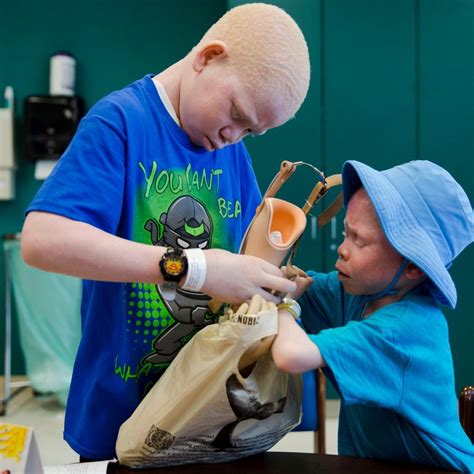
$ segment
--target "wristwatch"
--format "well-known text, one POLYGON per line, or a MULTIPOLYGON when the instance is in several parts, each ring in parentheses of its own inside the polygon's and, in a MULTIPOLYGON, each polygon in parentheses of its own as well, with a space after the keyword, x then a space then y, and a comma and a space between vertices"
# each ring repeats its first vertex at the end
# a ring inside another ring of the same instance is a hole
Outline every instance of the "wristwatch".
POLYGON ((187 275, 188 267, 188 263, 186 255, 182 249, 169 247, 164 254, 159 262, 159 266, 164 279, 164 283, 160 287, 161 292, 165 299, 171 301, 175 299, 176 293, 176 289, 180 280, 187 275))

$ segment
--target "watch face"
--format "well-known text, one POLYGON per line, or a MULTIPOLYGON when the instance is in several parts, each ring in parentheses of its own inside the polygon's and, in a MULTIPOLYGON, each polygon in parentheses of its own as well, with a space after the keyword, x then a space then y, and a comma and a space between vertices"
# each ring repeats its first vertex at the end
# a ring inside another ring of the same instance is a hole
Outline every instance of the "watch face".
POLYGON ((181 275, 183 273, 184 269, 184 265, 183 261, 181 257, 168 256, 164 262, 163 263, 165 271, 170 275, 175 276, 181 275))

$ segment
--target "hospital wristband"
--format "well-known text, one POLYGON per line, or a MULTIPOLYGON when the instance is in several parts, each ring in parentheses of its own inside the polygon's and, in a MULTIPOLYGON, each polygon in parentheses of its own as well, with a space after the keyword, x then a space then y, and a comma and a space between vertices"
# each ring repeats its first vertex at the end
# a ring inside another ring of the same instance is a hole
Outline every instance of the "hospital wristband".
POLYGON ((187 258, 188 264, 188 269, 186 278, 184 283, 182 286, 183 289, 197 292, 200 291, 204 284, 206 275, 207 267, 206 261, 203 250, 195 248, 197 249, 189 249, 184 251, 187 258))

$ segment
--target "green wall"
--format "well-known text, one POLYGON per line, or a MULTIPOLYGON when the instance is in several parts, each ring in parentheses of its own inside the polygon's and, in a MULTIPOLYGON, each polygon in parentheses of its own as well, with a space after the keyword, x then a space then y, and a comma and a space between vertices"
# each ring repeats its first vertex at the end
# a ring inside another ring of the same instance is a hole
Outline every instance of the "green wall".
MULTIPOLYGON (((262 189, 268 184, 283 159, 309 161, 330 173, 338 172, 346 159, 357 159, 381 169, 415 158, 429 159, 447 168, 473 197, 474 193, 474 89, 474 2, 470 0, 281 0, 271 2, 286 9, 300 25, 308 42, 312 63, 312 78, 308 97, 294 120, 262 137, 246 139, 262 189)), ((71 2, 20 0, 0 0, 0 92, 10 83, 16 89, 17 105, 19 172, 17 178, 17 200, 0 203, 0 233, 20 231, 24 210, 41 183, 33 180, 33 167, 23 160, 21 145, 22 100, 27 95, 48 92, 49 55, 59 49, 71 50, 78 58, 77 90, 89 107, 102 96, 150 72, 157 72, 184 55, 203 33, 226 9, 245 2, 233 0, 193 0, 170 2, 162 0, 114 0, 71 2)), ((448 314, 456 373, 456 389, 474 382, 474 359, 470 354, 470 340, 474 331, 473 304, 469 297, 473 289, 471 270, 474 265, 474 248, 469 248, 452 267, 459 294, 459 304, 455 314, 448 314)), ((330 270, 336 257, 331 245, 340 242, 341 216, 337 223, 337 237, 332 240, 329 229, 324 229, 314 240, 307 231, 296 262, 304 268, 330 270)), ((313 181, 311 173, 301 170, 281 195, 302 203, 313 181)), ((21 357, 15 355, 14 372, 22 373, 21 357)))

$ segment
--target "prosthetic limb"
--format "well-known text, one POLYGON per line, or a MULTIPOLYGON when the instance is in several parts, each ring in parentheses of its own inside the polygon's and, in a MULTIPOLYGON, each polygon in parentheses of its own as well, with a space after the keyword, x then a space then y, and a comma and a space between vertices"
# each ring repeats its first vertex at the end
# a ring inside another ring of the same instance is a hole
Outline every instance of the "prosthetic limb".
MULTIPOLYGON (((283 161, 279 171, 270 184, 244 236, 239 253, 259 257, 279 267, 283 265, 288 256, 284 275, 291 280, 298 275, 291 262, 296 252, 302 235, 306 227, 307 215, 313 207, 327 192, 331 188, 342 184, 341 174, 337 174, 327 177, 319 170, 308 163, 283 161), (319 179, 302 208, 284 200, 274 197, 280 188, 291 176, 299 165, 307 165, 317 172, 319 179)), ((327 209, 318 216, 318 227, 322 227, 334 217, 342 206, 342 193, 340 193, 327 209)), ((222 302, 212 299, 209 304, 210 309, 214 314, 222 306, 222 302)))

